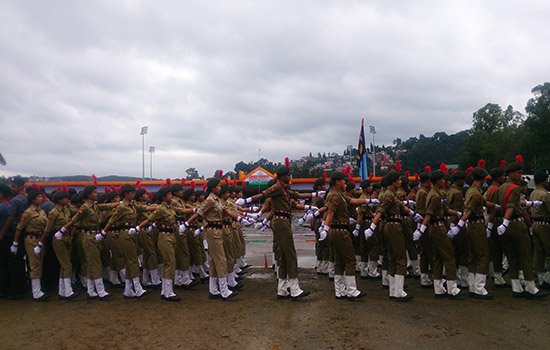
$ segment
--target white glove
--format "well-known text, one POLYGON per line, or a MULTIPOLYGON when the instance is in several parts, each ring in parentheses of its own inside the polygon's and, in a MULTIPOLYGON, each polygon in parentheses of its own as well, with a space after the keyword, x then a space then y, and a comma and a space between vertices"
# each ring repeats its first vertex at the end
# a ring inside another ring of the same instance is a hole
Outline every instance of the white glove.
POLYGON ((309 212, 305 215, 304 220, 305 224, 307 224, 311 223, 311 222, 315 217, 315 213, 314 213, 310 211, 311 212, 309 212))
POLYGON ((424 222, 423 221, 423 216, 418 213, 414 213, 413 217, 415 222, 420 223, 424 222))
POLYGON ((256 212, 260 210, 260 207, 253 205, 250 209, 254 212, 256 212))
POLYGON ((107 234, 103 229, 101 232, 102 233, 99 233, 95 235, 95 239, 97 242, 101 242, 102 240, 106 238, 107 234))
POLYGON ((61 229, 57 231, 54 235, 54 238, 57 240, 61 240, 63 238, 64 234, 63 230, 64 230, 63 226, 61 229))
POLYGON ((498 235, 501 236, 505 233, 507 229, 509 224, 509 220, 508 219, 504 219, 502 224, 499 226, 497 228, 498 235))
POLYGON ((313 198, 317 198, 324 197, 324 196, 326 192, 327 191, 319 191, 311 193, 312 197, 313 198))
POLYGON ((151 226, 148 226, 147 231, 148 233, 152 233, 154 228, 153 229, 153 225, 149 225, 151 226))
POLYGON ((185 222, 179 226, 179 234, 182 235, 183 235, 185 231, 189 228, 189 223, 187 223, 187 221, 185 222))
POLYGON ((195 237, 200 235, 203 232, 204 228, 202 227, 200 227, 194 231, 194 235, 195 237))
POLYGON ((351 225, 356 224, 356 220, 354 218, 350 217, 349 218, 349 224, 351 225))
POLYGON ((501 205, 497 204, 495 204, 495 209, 498 209, 496 210, 501 209, 501 205))
POLYGON ((136 228, 130 228, 128 231, 129 234, 132 235, 133 235, 140 231, 140 227, 138 226, 134 227, 136 228))
POLYGON ((11 253, 15 255, 17 254, 18 250, 18 243, 14 241, 12 244, 12 246, 10 248, 11 253))
POLYGON ((267 220, 266 223, 261 229, 262 233, 264 231, 269 227, 270 227, 270 222, 271 221, 267 220))
POLYGON ((243 225, 243 226, 247 227, 252 225, 252 222, 248 221, 246 218, 239 216, 237 219, 237 221, 243 225))
POLYGON ((375 230, 377 226, 377 225, 372 222, 368 229, 364 231, 365 239, 368 240, 373 235, 375 230))
POLYGON ((447 236, 450 238, 452 238, 456 236, 460 231, 460 227, 458 226, 454 226, 454 227, 450 229, 447 233, 447 236))
POLYGON ((38 242, 38 244, 34 247, 33 251, 34 250, 35 255, 39 255, 41 252, 43 245, 43 243, 42 242, 38 242))
POLYGON ((418 229, 414 231, 413 236, 413 241, 418 241, 424 233, 427 227, 425 224, 421 224, 419 228, 418 229))
POLYGON ((243 206, 252 202, 252 200, 249 196, 249 198, 240 198, 236 200, 235 204, 239 206, 243 206))
POLYGON ((360 224, 356 224, 355 229, 352 233, 354 237, 358 237, 360 232, 361 225, 360 224))
POLYGON ((403 203, 404 205, 410 207, 408 208, 414 209, 414 208, 416 204, 414 201, 410 200, 407 200, 403 201, 403 203))
POLYGON ((309 211, 307 210, 315 211, 319 209, 318 207, 311 205, 305 205, 304 207, 304 211, 305 210, 309 211))
POLYGON ((380 200, 376 198, 371 198, 373 199, 367 198, 366 200, 366 204, 371 207, 379 204, 380 202, 380 200))
POLYGON ((244 215, 248 218, 252 218, 250 219, 256 220, 260 219, 260 218, 262 214, 260 213, 247 213, 244 215))
POLYGON ((255 230, 259 230, 262 229, 262 230, 266 227, 268 222, 269 222, 268 219, 264 219, 262 222, 258 223, 255 224, 254 227, 255 230))
POLYGON ((306 214, 298 220, 298 224, 301 226, 304 226, 306 222, 307 218, 307 215, 309 214, 306 214))
POLYGON ((490 238, 492 231, 493 227, 493 223, 491 222, 489 222, 486 227, 487 238, 490 238))
POLYGON ((466 222, 461 219, 460 219, 457 225, 456 226, 460 229, 462 229, 466 224, 466 222))
POLYGON ((463 212, 458 211, 457 213, 457 217, 460 218, 463 216, 463 212))
POLYGON ((328 234, 328 232, 330 229, 330 227, 323 222, 320 228, 319 227, 319 232, 320 236, 319 241, 322 241, 327 238, 328 234))
POLYGON ((526 201, 526 208, 531 208, 529 207, 538 208, 544 203, 541 201, 536 200, 534 201, 526 201))

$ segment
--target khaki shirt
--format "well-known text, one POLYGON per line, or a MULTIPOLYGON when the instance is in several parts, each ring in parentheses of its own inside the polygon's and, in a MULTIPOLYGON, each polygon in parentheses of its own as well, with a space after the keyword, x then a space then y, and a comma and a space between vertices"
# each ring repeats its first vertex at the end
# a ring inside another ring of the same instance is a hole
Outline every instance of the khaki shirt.
POLYGON ((98 204, 90 200, 86 200, 82 205, 76 214, 73 217, 71 221, 78 222, 77 227, 84 229, 96 229, 100 227, 101 221, 100 211, 107 211, 112 209, 110 203, 102 204, 98 204))
POLYGON ((473 215, 479 216, 483 215, 483 210, 484 198, 480 188, 472 186, 467 190, 466 197, 466 208, 470 210, 473 215))
POLYGON ((175 227, 176 221, 176 212, 173 206, 163 201, 148 217, 149 220, 156 223, 157 227, 166 226, 170 226, 175 227))
POLYGON ((47 217, 47 221, 45 229, 45 233, 56 232, 62 227, 69 222, 71 218, 74 214, 69 206, 64 206, 56 204, 54 208, 48 213, 47 217))
POLYGON ((432 188, 428 194, 427 199, 426 210, 426 214, 432 216, 434 220, 435 218, 442 219, 448 211, 447 206, 442 203, 442 199, 444 198, 443 194, 435 188, 432 188))
POLYGON ((198 213, 205 221, 210 222, 217 222, 222 221, 225 208, 220 198, 214 193, 210 193, 206 200, 202 204, 198 211, 198 213))
POLYGON ((403 205, 401 201, 397 197, 397 192, 387 188, 384 192, 382 199, 380 199, 380 203, 377 212, 382 213, 384 217, 388 217, 400 215, 403 205))
POLYGON ((19 222, 17 226, 17 230, 28 233, 43 233, 46 225, 47 220, 47 216, 44 210, 40 207, 33 205, 31 205, 24 211, 19 222))
POLYGON ((505 213, 508 208, 514 208, 513 215, 522 216, 520 200, 522 195, 521 191, 521 187, 517 185, 512 183, 510 180, 501 185, 495 194, 495 202, 502 206, 501 210, 503 214, 505 213), (504 204, 504 200, 509 189, 513 185, 515 186, 511 191, 509 195, 508 200, 505 208, 504 204))
POLYGON ((349 222, 349 211, 348 207, 351 203, 351 198, 348 194, 341 191, 342 190, 332 189, 327 196, 326 203, 327 208, 334 213, 333 220, 332 224, 343 224, 347 225, 349 222))
POLYGON ((290 212, 296 206, 296 202, 292 200, 299 200, 299 193, 285 188, 284 189, 282 184, 277 183, 262 192, 266 198, 272 198, 271 206, 272 210, 277 211, 281 211, 290 212))
POLYGON ((447 206, 451 209, 458 211, 464 211, 464 197, 462 192, 460 188, 453 184, 450 188, 446 195, 447 201, 447 206))
POLYGON ((421 186, 418 190, 415 197, 416 207, 417 212, 423 216, 426 214, 427 204, 428 191, 425 187, 421 186))
POLYGON ((113 228, 121 227, 128 228, 128 226, 134 226, 139 223, 138 220, 138 214, 148 211, 146 205, 139 204, 133 201, 123 200, 122 203, 115 208, 113 213, 108 222, 113 228))
POLYGON ((549 192, 541 186, 537 186, 535 190, 531 194, 529 199, 532 201, 538 200, 543 202, 543 205, 538 208, 531 207, 531 214, 534 220, 545 218, 546 219, 550 218, 550 192, 549 192))

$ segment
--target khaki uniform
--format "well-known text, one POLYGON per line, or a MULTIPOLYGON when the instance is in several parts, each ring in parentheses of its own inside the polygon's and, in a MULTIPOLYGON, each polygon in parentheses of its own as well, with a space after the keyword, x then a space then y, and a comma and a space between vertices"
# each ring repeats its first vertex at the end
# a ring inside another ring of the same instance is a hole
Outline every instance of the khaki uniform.
POLYGON ((351 235, 348 229, 349 223, 349 212, 348 207, 351 203, 351 198, 348 194, 336 189, 332 189, 327 196, 326 203, 327 208, 334 213, 334 214, 328 235, 332 248, 333 246, 335 267, 334 273, 335 275, 355 276, 355 257, 354 248, 351 235))
POLYGON ((94 280, 101 278, 102 267, 100 255, 102 243, 95 240, 95 235, 100 233, 100 211, 106 211, 111 210, 111 204, 97 204, 90 200, 86 200, 72 219, 81 230, 82 235, 82 244, 85 252, 86 266, 86 276, 91 279, 94 280))
MULTIPOLYGON (((456 261, 459 266, 467 267, 470 263, 471 258, 470 254, 471 250, 470 245, 469 236, 464 229, 459 234, 452 239, 456 261)), ((456 211, 464 212, 465 205, 463 193, 460 188, 453 184, 450 188, 446 195, 447 201, 447 207, 456 211)), ((454 217, 450 220, 454 224, 458 223, 458 218, 454 217)))
POLYGON ((137 255, 137 237, 128 233, 129 228, 133 228, 139 224, 138 219, 139 213, 145 213, 148 207, 125 199, 122 203, 115 208, 113 213, 108 222, 110 226, 110 230, 109 235, 114 232, 118 232, 118 242, 122 252, 126 267, 125 275, 126 279, 132 279, 139 276, 140 270, 137 255))
MULTIPOLYGON (((62 278, 68 278, 72 277, 73 271, 71 257, 73 244, 71 235, 66 234, 60 239, 52 238, 52 245, 60 266, 59 277, 62 278)), ((52 234, 56 232, 69 222, 73 214, 70 207, 56 204, 54 208, 48 213, 45 231, 48 234, 52 234)))
MULTIPOLYGON (((418 260, 418 250, 416 244, 413 240, 413 235, 415 224, 414 219, 410 216, 409 216, 407 211, 403 208, 400 213, 402 217, 401 225, 406 247, 409 257, 409 259, 413 261, 418 260)), ((396 196, 400 201, 404 201, 408 199, 407 194, 401 187, 396 192, 396 196)))
POLYGON ((211 277, 218 278, 224 277, 228 272, 227 260, 224 249, 224 237, 222 227, 223 214, 225 209, 221 199, 215 193, 210 193, 206 200, 202 204, 197 213, 206 221, 207 225, 204 232, 208 244, 209 266, 210 266, 209 273, 211 277))
MULTIPOLYGON (((188 271, 190 266, 190 254, 186 236, 186 234, 180 235, 178 234, 175 236, 176 246, 175 256, 176 260, 176 269, 183 271, 188 271)), ((184 209, 185 205, 182 199, 174 196, 172 202, 172 207, 180 209, 184 209)), ((178 214, 177 220, 177 224, 181 224, 185 221, 182 221, 183 218, 178 214)))
POLYGON ((433 244, 434 252, 432 263, 432 269, 435 280, 442 280, 443 267, 445 267, 447 280, 456 280, 456 263, 451 242, 447 235, 447 230, 445 222, 445 215, 448 214, 447 208, 443 203, 444 197, 441 192, 434 188, 432 188, 427 197, 426 214, 431 216, 426 234, 428 235, 433 244))
POLYGON ((295 202, 291 201, 300 198, 297 192, 284 188, 281 183, 277 183, 262 192, 266 198, 272 198, 271 205, 274 215, 271 224, 277 246, 280 254, 277 260, 278 268, 278 273, 279 279, 296 279, 298 276, 298 270, 297 257, 293 239, 291 223, 292 215, 291 211, 295 206, 295 202))
MULTIPOLYGON (((159 264, 158 260, 157 249, 156 250, 157 243, 156 239, 158 236, 152 231, 152 229, 150 233, 148 228, 146 228, 137 233, 137 239, 138 247, 142 248, 143 254, 143 268, 146 270, 152 270, 157 269, 159 264)), ((142 222, 149 217, 147 212, 138 212, 138 223, 142 222)))
MULTIPOLYGON (((374 216, 371 209, 368 206, 364 205, 358 207, 357 214, 357 222, 360 226, 360 231, 359 236, 360 244, 361 262, 367 263, 368 262, 376 262, 378 259, 377 240, 375 236, 372 237, 368 240, 365 239, 363 232, 369 227, 372 222, 374 216)), ((362 193, 359 198, 364 200, 369 199, 369 195, 362 193)))
POLYGON ((531 208, 531 215, 533 223, 534 264, 535 271, 542 273, 545 271, 545 259, 550 256, 550 194, 547 190, 540 186, 538 186, 531 194, 529 200, 534 201, 542 201, 543 205, 538 208, 531 208))
MULTIPOLYGON (((494 209, 490 209, 492 213, 492 217, 493 227, 489 241, 490 246, 491 260, 493 263, 493 271, 498 274, 502 274, 503 266, 503 258, 505 251, 505 245, 503 239, 498 235, 497 231, 497 227, 502 224, 502 211, 494 209)), ((492 184, 488 189, 485 194, 485 200, 491 202, 496 203, 497 199, 495 195, 499 187, 499 186, 492 184)))
POLYGON ((176 260, 175 256, 176 242, 175 238, 177 229, 176 220, 176 212, 172 205, 163 201, 158 207, 158 208, 149 215, 149 220, 156 223, 156 225, 158 232, 158 243, 157 241, 158 249, 164 262, 162 274, 163 278, 171 280, 175 279, 176 260))
POLYGON ((503 236, 506 243, 509 264, 510 278, 514 280, 518 280, 520 270, 523 270, 524 277, 526 281, 530 281, 534 280, 532 252, 531 242, 528 229, 521 212, 520 200, 521 196, 521 188, 517 185, 509 181, 500 186, 495 196, 498 198, 496 200, 501 206, 502 215, 506 212, 507 208, 513 208, 513 213, 507 230, 503 236))
POLYGON ((470 263, 468 266, 469 273, 473 273, 487 275, 489 271, 490 254, 489 243, 486 232, 485 221, 483 211, 484 198, 480 188, 472 186, 468 190, 466 194, 466 201, 465 205, 471 212, 468 222, 468 226, 466 230, 470 244, 471 250, 471 256, 470 263))
POLYGON ((402 217, 401 213, 403 209, 403 205, 398 198, 396 191, 388 189, 384 193, 383 200, 381 200, 377 212, 382 213, 384 222, 383 235, 386 243, 388 262, 388 268, 387 270, 390 275, 407 275, 407 254, 404 235, 402 229, 402 217))
MULTIPOLYGON (((419 241, 420 251, 420 268, 421 274, 428 274, 430 265, 432 261, 434 252, 433 251, 433 243, 430 238, 429 234, 421 237, 419 241)), ((423 185, 417 191, 415 199, 416 205, 416 212, 424 217, 426 214, 428 191, 423 185)))
POLYGON ((31 279, 38 279, 42 277, 43 259, 44 252, 43 250, 37 255, 35 254, 34 249, 37 245, 45 228, 47 220, 47 216, 42 208, 31 204, 23 213, 16 229, 19 230, 25 235, 24 242, 25 249, 30 269, 29 275, 31 279))

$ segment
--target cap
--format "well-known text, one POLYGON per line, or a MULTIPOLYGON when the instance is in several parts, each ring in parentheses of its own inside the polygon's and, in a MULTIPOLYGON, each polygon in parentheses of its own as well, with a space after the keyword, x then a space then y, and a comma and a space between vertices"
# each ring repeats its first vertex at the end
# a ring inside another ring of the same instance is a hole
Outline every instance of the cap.
POLYGON ((386 177, 387 185, 390 185, 394 183, 400 179, 400 175, 398 172, 392 171, 386 177))
POLYGON ((457 170, 453 175, 453 180, 464 179, 466 178, 466 173, 460 170, 457 170))
POLYGON ((57 190, 53 196, 53 201, 54 203, 58 203, 61 200, 67 198, 69 198, 69 194, 67 192, 60 190, 57 190))
POLYGON ((506 176, 507 175, 510 173, 515 172, 521 170, 523 170, 523 165, 519 163, 515 162, 513 162, 506 166, 505 171, 504 171, 506 176))
POLYGON ((4 183, 0 183, 0 193, 2 193, 5 198, 9 198, 11 195, 11 191, 10 187, 6 184, 4 183))
POLYGON ((135 192, 136 190, 136 189, 133 185, 129 184, 124 184, 123 186, 122 184, 120 191, 121 195, 125 195, 123 194, 130 192, 135 192))
POLYGON ((486 170, 483 168, 476 167, 471 173, 470 175, 472 176, 474 180, 481 180, 485 179, 488 174, 486 170))
POLYGON ((187 199, 186 200, 193 196, 195 193, 193 189, 186 189, 183 193, 183 199, 187 199))
POLYGON ((180 184, 173 184, 170 188, 173 193, 176 192, 181 191, 183 190, 183 186, 180 184))
POLYGON ((172 192, 170 188, 166 187, 161 187, 157 193, 158 199, 163 199, 167 194, 172 192))
POLYGON ((107 202, 112 202, 118 195, 119 197, 119 193, 115 191, 109 191, 111 192, 107 193, 105 198, 107 202))
POLYGON ((360 183, 360 187, 363 188, 368 188, 371 184, 371 180, 367 179, 364 180, 360 183))
POLYGON ((27 180, 27 178, 25 178, 19 175, 18 175, 11 178, 10 177, 10 181, 20 187, 23 187, 25 184, 27 180))
POLYGON ((419 175, 420 182, 423 183, 429 180, 430 180, 430 174, 427 172, 421 172, 419 175))
POLYGON ((137 188, 139 189, 136 189, 134 198, 137 200, 138 199, 142 196, 148 192, 146 190, 142 188, 137 188))
POLYGON ((92 185, 87 185, 82 192, 82 197, 83 199, 87 199, 97 188, 96 186, 92 185))
POLYGON ((34 190, 27 193, 27 199, 29 204, 31 204, 41 193, 38 191, 37 191, 34 190))
POLYGON ((207 188, 209 191, 215 188, 220 182, 221 181, 217 178, 209 178, 207 182, 207 188))
POLYGON ((443 178, 444 178, 445 174, 441 171, 439 170, 437 170, 430 173, 430 179, 432 183, 434 183, 439 180, 443 178))
POLYGON ((534 180, 535 184, 539 184, 547 180, 548 180, 548 175, 546 172, 542 171, 538 171, 534 176, 534 180))
POLYGON ((499 168, 494 168, 490 171, 490 175, 493 181, 494 180, 495 180, 503 175, 504 175, 504 170, 502 168, 498 167, 499 168))
POLYGON ((278 169, 276 173, 278 178, 279 177, 284 176, 290 174, 290 169, 288 167, 284 166, 278 169))
POLYGON ((345 174, 339 171, 338 171, 331 174, 331 182, 334 181, 342 180, 346 178, 345 174))

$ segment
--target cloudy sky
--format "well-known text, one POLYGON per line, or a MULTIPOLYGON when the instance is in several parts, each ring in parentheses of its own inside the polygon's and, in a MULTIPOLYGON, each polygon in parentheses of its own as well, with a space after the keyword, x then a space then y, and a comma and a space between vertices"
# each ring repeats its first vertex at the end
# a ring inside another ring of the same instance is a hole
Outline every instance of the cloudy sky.
MULTIPOLYGON (((378 129, 377 144, 440 131, 453 133, 470 127, 472 113, 490 101, 523 111, 533 87, 550 79, 550 3, 546 1, 252 1, 2 1, 0 7, 0 150, 9 164, 0 168, 0 175, 23 174, 29 175, 110 174, 141 176, 141 126, 150 126, 144 146, 155 146, 153 177, 175 177, 185 176, 185 169, 193 166, 208 177, 217 169, 231 170, 237 161, 256 161, 260 147, 262 157, 281 162, 285 156, 297 158, 312 152, 340 152, 349 144, 356 145, 361 118, 378 129)), ((149 172, 149 157, 146 153, 146 176, 149 172)))

